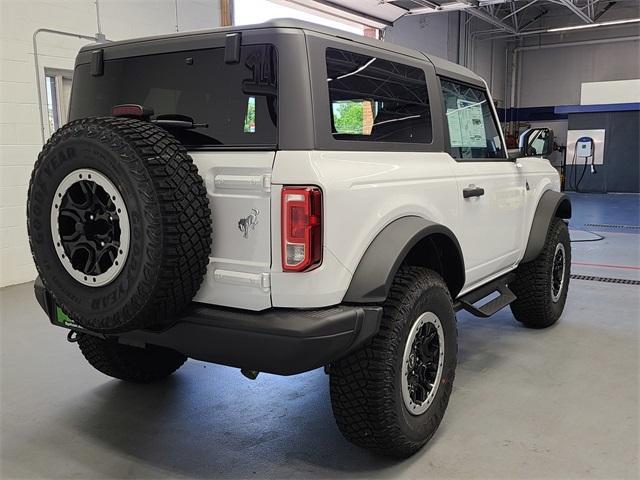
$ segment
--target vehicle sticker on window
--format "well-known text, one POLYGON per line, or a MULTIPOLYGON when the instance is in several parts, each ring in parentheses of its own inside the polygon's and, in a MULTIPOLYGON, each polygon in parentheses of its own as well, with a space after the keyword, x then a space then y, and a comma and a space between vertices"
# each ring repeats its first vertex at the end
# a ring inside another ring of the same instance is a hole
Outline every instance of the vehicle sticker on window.
POLYGON ((451 147, 461 147, 482 148, 486 146, 485 135, 485 128, 482 109, 482 102, 475 102, 462 99, 457 99, 457 109, 448 109, 447 114, 451 143, 451 147))

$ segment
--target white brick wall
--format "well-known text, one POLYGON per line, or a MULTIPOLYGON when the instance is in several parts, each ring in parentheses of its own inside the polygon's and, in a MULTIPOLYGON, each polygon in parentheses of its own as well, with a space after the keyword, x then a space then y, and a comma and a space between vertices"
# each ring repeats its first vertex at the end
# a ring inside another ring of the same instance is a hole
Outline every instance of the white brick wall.
MULTIPOLYGON (((93 36, 97 30, 95 0, 0 0, 0 287, 33 280, 36 274, 29 250, 26 229, 26 191, 33 164, 41 147, 40 127, 32 38, 33 32, 39 28, 48 28, 93 36)), ((100 14, 103 33, 112 40, 176 32, 175 0, 100 0, 100 14)), ((44 68, 72 70, 76 53, 85 41, 43 33, 38 36, 40 79, 44 91, 44 68)), ((180 31, 216 27, 220 22, 219 0, 178 0, 178 25, 180 31)))

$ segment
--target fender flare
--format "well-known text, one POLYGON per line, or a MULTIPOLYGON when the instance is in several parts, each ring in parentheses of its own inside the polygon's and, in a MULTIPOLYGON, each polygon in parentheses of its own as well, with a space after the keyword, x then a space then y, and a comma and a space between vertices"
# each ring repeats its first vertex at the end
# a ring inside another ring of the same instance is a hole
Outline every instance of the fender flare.
POLYGON ((454 244, 459 256, 461 270, 460 274, 461 282, 457 289, 461 289, 464 283, 464 262, 459 242, 451 230, 444 226, 416 216, 408 216, 397 219, 386 226, 373 240, 362 257, 355 271, 343 301, 349 303, 379 303, 385 301, 396 273, 412 248, 431 235, 437 234, 446 236, 454 244))
POLYGON ((566 219, 571 218, 571 203, 569 198, 566 194, 550 190, 546 190, 542 195, 536 208, 529 235, 524 255, 521 263, 525 263, 531 261, 537 257, 543 248, 551 221, 555 217, 566 219))

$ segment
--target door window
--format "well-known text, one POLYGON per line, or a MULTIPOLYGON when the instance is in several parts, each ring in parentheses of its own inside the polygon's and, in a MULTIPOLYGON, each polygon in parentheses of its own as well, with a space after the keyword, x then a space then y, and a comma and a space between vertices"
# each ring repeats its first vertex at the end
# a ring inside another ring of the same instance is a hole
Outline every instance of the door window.
POLYGON ((505 151, 497 124, 489 103, 489 98, 484 90, 466 85, 442 79, 441 82, 443 94, 444 108, 449 135, 450 154, 457 159, 506 159, 505 151))

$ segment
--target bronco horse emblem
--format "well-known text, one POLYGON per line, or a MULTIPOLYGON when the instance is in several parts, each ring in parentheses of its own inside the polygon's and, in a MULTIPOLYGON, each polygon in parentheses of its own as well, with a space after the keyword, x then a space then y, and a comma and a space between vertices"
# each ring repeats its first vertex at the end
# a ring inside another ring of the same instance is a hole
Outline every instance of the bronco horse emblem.
POLYGON ((258 223, 258 217, 259 213, 260 213, 258 209, 252 208, 252 213, 245 218, 241 218, 238 222, 238 226, 239 230, 243 233, 243 238, 248 238, 249 230, 254 230, 258 223))

